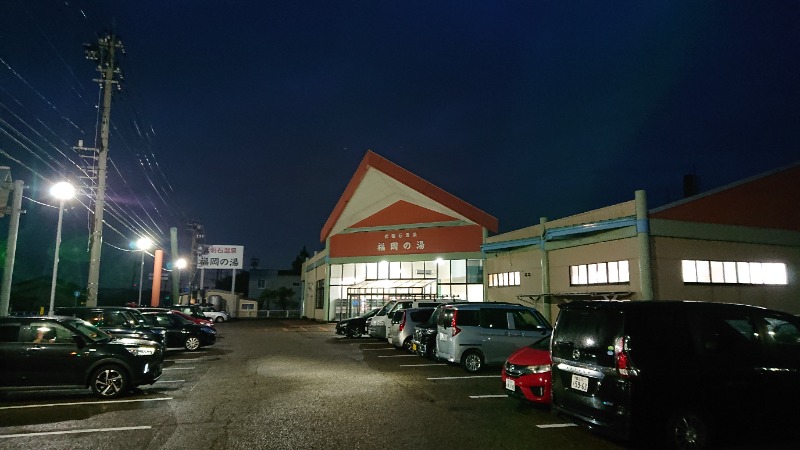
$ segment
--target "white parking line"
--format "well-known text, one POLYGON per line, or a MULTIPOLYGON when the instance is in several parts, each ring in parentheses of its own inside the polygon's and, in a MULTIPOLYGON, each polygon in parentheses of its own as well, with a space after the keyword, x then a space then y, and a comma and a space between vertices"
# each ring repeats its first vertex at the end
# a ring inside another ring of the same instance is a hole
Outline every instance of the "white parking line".
POLYGON ((178 364, 193 363, 198 361, 200 359, 198 358, 194 358, 192 359, 183 359, 179 360, 165 361, 166 362, 172 362, 178 364))
POLYGON ((446 364, 440 363, 431 363, 429 364, 415 364, 401 365, 398 367, 420 367, 439 366, 446 366, 446 364))
POLYGON ((426 378, 429 380, 452 380, 461 379, 484 378, 501 378, 501 375, 477 375, 476 376, 472 376, 450 377, 432 377, 426 378))
POLYGON ((506 395, 471 395, 473 396, 469 396, 469 398, 474 399, 495 398, 505 398, 508 396, 506 395))
POLYGON ((555 428, 570 427, 577 426, 576 424, 572 423, 561 423, 559 424, 551 424, 535 425, 539 428, 555 428))
POLYGON ((23 437, 69 434, 84 433, 100 432, 119 431, 152 429, 152 426, 135 426, 131 427, 103 428, 92 429, 78 430, 53 431, 49 432, 44 432, 26 433, 18 434, 0 435, 0 439, 23 437))
POLYGON ((417 355, 412 355, 408 354, 410 355, 382 355, 377 357, 380 358, 391 358, 410 357, 417 357, 417 355))
POLYGON ((367 349, 363 349, 363 351, 387 351, 392 350, 390 351, 394 351, 396 350, 392 347, 385 347, 385 348, 367 349))
POLYGON ((192 370, 196 368, 194 367, 171 367, 169 368, 163 368, 162 371, 179 370, 192 370))
POLYGON ((78 402, 58 403, 44 404, 28 405, 6 406, 0 407, 0 410, 20 409, 37 408, 43 407, 66 406, 101 404, 128 403, 141 402, 159 401, 172 400, 172 397, 163 397, 163 398, 119 400, 95 401, 78 402))
POLYGON ((187 380, 158 380, 157 383, 182 383, 186 381, 187 380))
POLYGON ((353 345, 386 345, 386 343, 379 342, 373 343, 363 343, 355 342, 357 343, 353 343, 353 345))

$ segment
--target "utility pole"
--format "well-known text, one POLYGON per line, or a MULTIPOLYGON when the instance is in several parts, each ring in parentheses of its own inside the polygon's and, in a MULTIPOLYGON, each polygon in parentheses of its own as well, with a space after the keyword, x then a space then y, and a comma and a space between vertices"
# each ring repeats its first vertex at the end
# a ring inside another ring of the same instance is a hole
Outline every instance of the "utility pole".
POLYGON ((96 306, 98 298, 103 221, 104 203, 107 163, 109 145, 110 117, 111 101, 114 83, 119 90, 119 82, 113 79, 115 75, 120 73, 115 64, 115 53, 117 49, 124 53, 121 42, 112 33, 99 39, 97 44, 84 45, 87 59, 98 62, 97 69, 101 74, 101 78, 93 80, 100 83, 104 94, 102 109, 100 139, 100 145, 97 157, 97 188, 94 207, 94 219, 92 231, 90 238, 90 256, 87 289, 87 306, 96 306))
MULTIPOLYGON (((191 248, 191 253, 189 263, 190 282, 189 283, 189 293, 187 302, 191 301, 192 290, 192 286, 195 274, 198 267, 199 257, 204 254, 208 254, 208 247, 205 243, 205 234, 203 225, 196 222, 187 223, 187 230, 192 231, 191 248)), ((202 285, 199 287, 202 289, 202 285)))
POLYGON ((10 223, 9 227, 4 271, 2 277, 2 284, 0 287, 0 317, 7 316, 9 312, 10 298, 10 294, 14 267, 20 215, 25 212, 21 207, 24 184, 22 180, 12 181, 9 167, 3 166, 0 169, 0 218, 6 214, 10 214, 10 223), (8 196, 13 193, 12 203, 10 207, 7 206, 8 196))

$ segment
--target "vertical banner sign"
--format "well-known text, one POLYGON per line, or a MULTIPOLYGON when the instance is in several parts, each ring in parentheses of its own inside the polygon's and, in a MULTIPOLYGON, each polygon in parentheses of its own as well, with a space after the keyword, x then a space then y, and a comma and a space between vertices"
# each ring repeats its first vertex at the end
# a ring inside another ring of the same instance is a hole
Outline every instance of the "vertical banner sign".
POLYGON ((208 247, 208 253, 203 255, 198 256, 197 265, 197 269, 226 269, 230 270, 243 268, 244 247, 233 245, 212 245, 208 247))

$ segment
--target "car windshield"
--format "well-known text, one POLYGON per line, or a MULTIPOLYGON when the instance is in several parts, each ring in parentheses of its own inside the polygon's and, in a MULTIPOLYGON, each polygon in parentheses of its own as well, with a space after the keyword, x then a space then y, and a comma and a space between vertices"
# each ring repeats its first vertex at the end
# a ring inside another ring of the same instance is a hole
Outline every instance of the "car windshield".
POLYGON ((538 340, 532 344, 528 345, 531 349, 547 351, 549 352, 550 350, 550 336, 548 336, 538 340))
POLYGON ((376 314, 378 316, 386 315, 387 311, 393 307, 396 303, 395 301, 391 301, 382 307, 376 314))
POLYGON ((108 334, 86 321, 77 319, 65 322, 68 325, 75 329, 82 335, 93 342, 104 342, 112 339, 111 335, 108 334))
POLYGON ((138 311, 134 310, 130 310, 129 312, 134 318, 139 326, 149 326, 149 323, 142 314, 138 311))
POLYGON ((183 324, 193 324, 196 323, 187 318, 183 315, 179 313, 175 313, 171 315, 180 323, 183 324))
POLYGON ((356 318, 366 318, 374 316, 377 313, 378 309, 376 308, 361 315, 356 318))

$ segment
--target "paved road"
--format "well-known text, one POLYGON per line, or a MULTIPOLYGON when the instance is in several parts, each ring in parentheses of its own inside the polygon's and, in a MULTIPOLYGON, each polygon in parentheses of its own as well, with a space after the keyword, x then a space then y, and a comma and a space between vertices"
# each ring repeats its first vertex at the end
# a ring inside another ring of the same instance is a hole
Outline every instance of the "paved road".
POLYGON ((620 446, 567 423, 548 411, 524 406, 504 396, 497 369, 491 369, 477 377, 469 377, 460 367, 439 364, 393 349, 388 345, 370 338, 350 339, 334 336, 333 325, 306 321, 253 320, 220 324, 219 343, 196 354, 170 350, 162 380, 118 401, 99 402, 84 390, 4 393, 0 407, 0 448, 61 449, 69 448, 92 449, 373 449, 612 449, 620 446))

